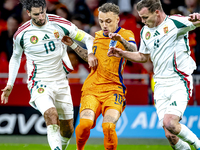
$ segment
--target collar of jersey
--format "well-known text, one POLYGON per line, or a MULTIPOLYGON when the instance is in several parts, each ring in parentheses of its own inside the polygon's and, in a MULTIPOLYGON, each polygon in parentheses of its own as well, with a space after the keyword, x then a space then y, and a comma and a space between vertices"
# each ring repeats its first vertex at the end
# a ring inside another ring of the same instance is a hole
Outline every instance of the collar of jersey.
MULTIPOLYGON (((118 29, 113 33, 118 33, 121 28, 122 27, 118 27, 118 29)), ((106 35, 105 35, 103 32, 103 36, 108 37, 110 36, 106 35)))
POLYGON ((168 15, 166 15, 166 17, 162 23, 155 28, 158 28, 164 24, 168 17, 168 15))
POLYGON ((166 15, 166 17, 162 23, 156 27, 155 27, 151 29, 156 29, 163 25, 168 18, 168 15, 166 15))

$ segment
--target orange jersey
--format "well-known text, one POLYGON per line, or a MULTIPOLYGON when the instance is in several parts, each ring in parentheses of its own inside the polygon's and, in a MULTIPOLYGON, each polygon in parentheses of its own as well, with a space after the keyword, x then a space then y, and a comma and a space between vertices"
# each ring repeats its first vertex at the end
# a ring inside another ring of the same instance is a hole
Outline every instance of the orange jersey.
MULTIPOLYGON (((92 69, 90 74, 88 76, 84 83, 83 88, 82 86, 83 95, 93 94, 94 95, 98 95, 110 91, 115 91, 120 93, 118 94, 124 95, 126 92, 126 88, 124 84, 122 75, 126 62, 125 58, 109 57, 107 55, 107 51, 108 53, 110 43, 114 41, 109 38, 109 37, 104 35, 102 30, 95 33, 95 38, 93 44, 93 51, 98 60, 98 65, 96 70, 92 69)), ((120 27, 114 32, 117 33, 121 35, 127 41, 135 43, 135 40, 134 35, 131 30, 126 30, 120 27)), ((125 50, 125 49, 121 43, 117 41, 116 46, 118 48, 125 50)))

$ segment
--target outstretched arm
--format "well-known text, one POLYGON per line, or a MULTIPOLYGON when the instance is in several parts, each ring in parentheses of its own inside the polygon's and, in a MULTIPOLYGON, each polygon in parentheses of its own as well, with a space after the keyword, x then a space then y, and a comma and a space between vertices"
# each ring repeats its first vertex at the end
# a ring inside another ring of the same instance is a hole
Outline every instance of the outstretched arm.
POLYGON ((193 25, 197 26, 195 27, 200 27, 200 14, 198 13, 192 13, 194 14, 190 14, 189 17, 190 17, 189 20, 190 21, 194 24, 193 25))
POLYGON ((88 62, 90 68, 91 66, 94 70, 95 69, 98 63, 97 59, 94 55, 93 53, 89 53, 88 55, 88 51, 77 44, 68 36, 64 36, 62 40, 63 43, 71 47, 84 61, 88 62))
POLYGON ((70 46, 84 61, 88 62, 88 54, 87 50, 83 48, 74 42, 70 37, 66 36, 64 36, 62 40, 62 42, 66 45, 70 46))
POLYGON ((135 52, 123 51, 122 49, 118 48, 111 47, 109 50, 107 55, 110 57, 113 56, 118 57, 122 57, 128 60, 141 63, 144 63, 148 61, 150 55, 148 54, 144 54, 139 52, 135 52))

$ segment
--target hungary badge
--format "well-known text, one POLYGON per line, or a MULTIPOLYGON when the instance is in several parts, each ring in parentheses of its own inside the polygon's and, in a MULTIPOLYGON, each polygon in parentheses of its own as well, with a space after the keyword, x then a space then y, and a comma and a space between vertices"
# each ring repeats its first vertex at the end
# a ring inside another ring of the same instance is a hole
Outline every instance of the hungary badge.
POLYGON ((38 41, 38 37, 36 36, 31 36, 30 41, 32 44, 36 44, 38 41))
POLYGON ((146 40, 148 40, 150 38, 151 34, 149 31, 148 31, 145 36, 146 40))

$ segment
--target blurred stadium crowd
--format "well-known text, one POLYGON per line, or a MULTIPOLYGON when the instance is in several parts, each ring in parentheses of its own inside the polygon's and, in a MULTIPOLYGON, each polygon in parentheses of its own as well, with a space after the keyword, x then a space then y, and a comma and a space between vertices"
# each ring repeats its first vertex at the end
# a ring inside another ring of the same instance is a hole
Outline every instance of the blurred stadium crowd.
MULTIPOLYGON (((106 2, 111 2, 117 4, 120 8, 121 12, 119 26, 131 30, 135 35, 135 39, 139 48, 140 42, 140 31, 143 25, 139 17, 135 8, 138 0, 46 0, 47 4, 47 13, 54 14, 58 15, 65 18, 75 24, 79 28, 87 32, 93 36, 95 36, 95 32, 101 30, 98 21, 98 7, 106 2)), ((0 64, 0 74, 4 73, 8 73, 8 64, 12 54, 13 48, 13 43, 12 39, 15 32, 17 31, 18 27, 30 19, 26 12, 22 7, 18 0, 1 0, 0 3, 0 64)), ((200 0, 161 0, 163 8, 167 15, 180 14, 186 16, 191 13, 196 12, 200 12, 200 0)), ((89 72, 89 69, 86 62, 85 62, 78 57, 75 52, 68 47, 68 53, 71 60, 74 68, 73 74, 73 78, 69 78, 69 83, 83 83, 89 72)), ((200 28, 197 29, 189 33, 189 42, 191 50, 191 54, 192 58, 196 61, 198 67, 194 74, 200 74, 200 28)), ((153 74, 152 65, 150 61, 148 63, 142 64, 139 63, 127 62, 127 66, 125 68, 124 73, 127 74, 131 73, 136 74, 145 74, 149 75, 150 80, 153 74)), ((18 73, 26 73, 26 59, 23 54, 20 68, 18 73)), ((125 79, 125 84, 139 82, 143 83, 143 79, 125 79)), ((0 78, 0 83, 6 83, 6 78, 0 78)), ((17 79, 16 83, 17 82, 26 82, 23 80, 17 79)), ((80 46, 85 47, 85 44, 80 46)))

